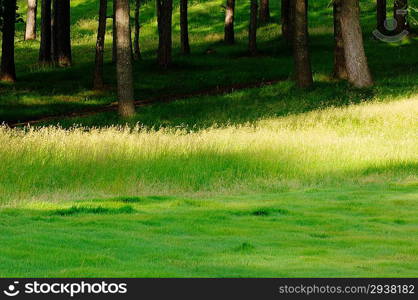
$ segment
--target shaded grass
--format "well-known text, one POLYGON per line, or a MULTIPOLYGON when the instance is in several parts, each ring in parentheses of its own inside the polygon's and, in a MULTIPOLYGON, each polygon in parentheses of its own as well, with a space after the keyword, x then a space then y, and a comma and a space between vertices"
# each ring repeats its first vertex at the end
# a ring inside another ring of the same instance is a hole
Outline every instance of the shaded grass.
MULTIPOLYGON (((155 62, 155 54, 158 40, 156 29, 155 9, 153 0, 142 6, 141 16, 143 24, 141 37, 144 60, 135 64, 134 72, 136 100, 145 99, 159 95, 173 95, 233 84, 291 77, 293 66, 290 49, 281 39, 280 34, 278 1, 270 3, 274 23, 259 28, 259 46, 262 56, 250 57, 246 54, 248 18, 249 9, 246 1, 237 2, 237 17, 236 22, 237 44, 233 46, 226 46, 222 44, 223 22, 222 0, 209 1, 192 1, 190 8, 190 32, 193 54, 189 57, 179 56, 179 19, 177 3, 173 18, 174 42, 174 67, 167 72, 160 71, 155 62), (211 54, 207 54, 207 49, 212 49, 211 54)), ((72 2, 72 26, 74 67, 70 69, 46 68, 37 66, 39 42, 22 42, 23 26, 19 25, 16 60, 19 77, 19 82, 15 85, 0 85, 0 120, 10 122, 24 121, 45 116, 103 106, 115 101, 115 70, 111 62, 111 23, 107 34, 105 72, 108 89, 101 93, 91 92, 91 87, 96 29, 96 21, 97 1, 78 0, 72 2)), ((392 97, 406 96, 417 81, 417 62, 416 39, 393 45, 379 42, 371 39, 371 31, 375 28, 374 1, 362 1, 362 19, 366 43, 366 49, 373 74, 378 81, 376 90, 392 97)), ((332 54, 333 50, 332 27, 332 8, 328 5, 329 1, 321 0, 311 4, 310 11, 311 48, 313 65, 318 88, 325 89, 327 94, 350 92, 346 87, 333 83, 329 76, 332 71, 332 54)), ((22 13, 26 6, 22 0, 22 13)), ((392 5, 390 0, 388 6, 392 5)))

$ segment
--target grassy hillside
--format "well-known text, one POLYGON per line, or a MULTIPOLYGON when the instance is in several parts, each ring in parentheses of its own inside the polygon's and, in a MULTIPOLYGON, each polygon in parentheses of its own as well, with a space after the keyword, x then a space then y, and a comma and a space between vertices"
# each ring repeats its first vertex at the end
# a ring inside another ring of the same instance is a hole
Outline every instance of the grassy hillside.
MULTIPOLYGON (((251 58, 246 54, 249 1, 238 1, 236 23, 238 44, 232 47, 222 45, 224 13, 221 8, 223 1, 217 0, 190 1, 190 35, 193 54, 189 57, 184 57, 179 54, 179 16, 177 0, 174 16, 174 57, 175 67, 167 72, 161 72, 155 62, 156 50, 158 41, 155 14, 154 1, 150 1, 143 5, 141 12, 142 29, 141 34, 141 44, 144 60, 135 64, 135 95, 137 100, 158 96, 185 94, 196 91, 239 83, 291 78, 293 65, 290 48, 280 39, 279 10, 279 1, 272 1, 271 10, 274 23, 261 27, 258 33, 261 55, 251 58)), ((17 35, 17 69, 19 81, 15 86, 0 86, 0 120, 12 123, 40 117, 87 109, 107 104, 115 101, 115 71, 111 59, 111 20, 109 20, 108 33, 106 41, 106 59, 105 74, 108 90, 100 93, 91 91, 97 21, 98 0, 72 0, 72 30, 74 67, 70 69, 41 68, 37 64, 39 41, 23 42, 23 24, 19 25, 20 30, 17 35)), ((415 38, 398 45, 387 44, 371 39, 371 31, 375 28, 374 1, 362 1, 362 20, 366 43, 366 48, 374 76, 378 82, 378 86, 383 88, 393 97, 415 88, 418 55, 416 50, 417 42, 415 38), (387 70, 391 70, 389 77, 387 70)), ((326 84, 330 94, 342 89, 331 83, 333 42, 332 33, 332 9, 329 5, 329 0, 311 1, 310 10, 310 27, 313 70, 317 82, 326 84)), ((25 1, 21 1, 21 12, 25 11, 25 1)))

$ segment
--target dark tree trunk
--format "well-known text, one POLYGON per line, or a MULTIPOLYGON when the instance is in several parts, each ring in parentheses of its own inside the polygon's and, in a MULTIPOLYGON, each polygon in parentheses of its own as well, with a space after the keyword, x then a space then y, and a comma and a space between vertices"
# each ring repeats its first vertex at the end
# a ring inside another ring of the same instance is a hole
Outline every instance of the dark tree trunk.
POLYGON ((156 0, 157 4, 157 10, 158 28, 159 36, 158 59, 158 64, 164 69, 168 68, 171 64, 172 58, 171 54, 172 50, 172 4, 173 4, 172 0, 156 0))
POLYGON ((268 23, 270 20, 270 9, 269 0, 260 0, 259 18, 259 22, 262 24, 268 23))
POLYGON ((396 34, 400 33, 406 30, 409 30, 409 26, 407 18, 408 1, 406 0, 395 0, 394 5, 394 19, 396 20, 397 24, 395 31, 396 34))
POLYGON ((129 0, 114 0, 116 4, 114 13, 115 11, 114 19, 115 17, 116 48, 117 60, 116 64, 117 74, 118 106, 120 116, 124 118, 131 117, 135 114, 134 99, 133 81, 132 62, 131 41, 130 19, 129 0))
POLYGON ((333 6, 334 16, 334 38, 335 42, 334 55, 334 69, 333 74, 334 78, 341 79, 347 79, 347 72, 345 58, 344 49, 344 45, 341 28, 341 2, 345 0, 334 0, 333 6))
POLYGON ((107 0, 100 0, 99 14, 98 29, 96 45, 95 60, 95 68, 94 72, 93 85, 94 89, 103 89, 104 85, 103 73, 104 53, 104 48, 106 29, 106 25, 107 15, 106 17, 107 9, 107 0))
POLYGON ((292 41, 292 37, 293 35, 291 31, 292 27, 291 22, 291 9, 290 0, 281 0, 281 16, 282 34, 284 39, 289 43, 292 41))
POLYGON ((57 35, 56 26, 55 13, 57 5, 57 0, 52 0, 52 6, 51 25, 51 54, 54 61, 55 59, 55 49, 57 49, 57 38, 56 33, 57 35))
POLYGON ((257 52, 257 22, 258 0, 251 0, 250 8, 250 12, 249 33, 249 53, 254 56, 257 52))
POLYGON ((373 82, 368 65, 367 58, 365 54, 361 27, 360 24, 360 13, 359 0, 343 0, 341 3, 341 27, 344 46, 344 51, 348 77, 349 82, 355 86, 360 88, 373 86, 373 82))
POLYGON ((117 40, 116 33, 116 1, 118 0, 112 0, 113 6, 113 15, 112 30, 112 34, 113 38, 112 43, 112 62, 115 63, 116 63, 117 55, 117 43, 116 38, 117 40))
POLYGON ((384 34, 386 31, 384 24, 387 17, 386 11, 387 7, 387 1, 385 0, 377 0, 376 12, 377 18, 377 27, 378 31, 384 34))
POLYGON ((313 84, 313 79, 312 75, 309 51, 308 46, 308 31, 307 0, 293 0, 292 3, 293 7, 291 8, 294 10, 293 47, 295 66, 295 77, 297 85, 302 88, 307 88, 313 84))
POLYGON ((35 40, 36 38, 36 26, 37 6, 37 0, 28 0, 27 3, 28 6, 27 11, 26 27, 25 32, 25 40, 35 40))
POLYGON ((41 40, 40 45, 39 62, 42 64, 50 64, 52 61, 52 54, 51 52, 52 48, 52 44, 51 12, 51 0, 42 0, 41 15, 41 40))
POLYGON ((16 0, 8 0, 3 2, 3 18, 2 41, 2 53, 1 60, 0 77, 0 81, 12 82, 16 82, 16 77, 14 55, 14 47, 15 27, 16 5, 16 0))
POLYGON ((140 10, 141 0, 135 0, 135 14, 134 18, 135 22, 134 27, 135 27, 134 38, 134 58, 135 60, 139 60, 141 59, 140 42, 140 10))
POLYGON ((234 29, 234 24, 235 4, 235 0, 227 0, 225 11, 224 41, 228 44, 232 44, 235 42, 234 29))
POLYGON ((54 51, 54 55, 55 61, 59 66, 63 67, 67 67, 72 65, 71 43, 70 22, 70 0, 56 0, 56 6, 54 9, 54 28, 56 41, 54 51))
POLYGON ((189 36, 188 29, 188 0, 180 0, 180 19, 181 39, 181 52, 186 55, 190 54, 189 36))

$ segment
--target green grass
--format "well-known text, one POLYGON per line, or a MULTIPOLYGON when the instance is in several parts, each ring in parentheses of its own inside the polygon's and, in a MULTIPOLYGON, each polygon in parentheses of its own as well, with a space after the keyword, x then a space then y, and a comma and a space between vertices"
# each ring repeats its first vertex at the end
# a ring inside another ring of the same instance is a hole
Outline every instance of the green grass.
MULTIPOLYGON (((195 97, 169 103, 140 107, 136 116, 127 124, 111 112, 45 122, 36 127, 15 128, 0 126, 0 277, 95 277, 99 276, 120 277, 320 277, 416 277, 418 273, 417 207, 418 203, 418 85, 416 37, 398 44, 385 44, 369 39, 374 20, 372 1, 362 1, 366 48, 376 84, 372 89, 358 90, 330 78, 332 66, 332 14, 327 1, 313 1, 311 8, 311 44, 316 86, 308 91, 299 91, 289 79, 293 66, 289 50, 281 41, 277 23, 259 29, 261 56, 250 58, 245 54, 248 2, 237 2, 238 44, 232 47, 222 46, 222 14, 219 1, 194 1, 191 10, 193 56, 186 58, 175 52, 173 69, 163 73, 155 64, 156 33, 153 1, 142 8, 145 23, 142 32, 144 60, 135 65, 135 90, 138 99, 188 93, 217 86, 271 79, 284 79, 275 85, 236 91, 224 95, 195 97), (215 54, 205 54, 207 48, 215 49, 215 54)), ((70 69, 39 68, 36 64, 38 42, 18 42, 16 55, 19 81, 16 85, 0 85, 0 120, 12 122, 104 105, 114 101, 114 70, 107 51, 106 77, 110 89, 99 93, 90 91, 90 84, 94 41, 96 0, 73 0, 73 30, 75 66, 70 69)), ((279 9, 272 1, 273 17, 277 20, 279 9)), ((175 46, 177 50, 178 30, 175 26, 175 46)))
POLYGON ((249 277, 380 277, 417 276, 418 256, 418 221, 415 213, 418 208, 417 186, 372 185, 367 187, 324 189, 319 190, 314 188, 271 194, 201 198, 167 197, 127 197, 88 199, 68 203, 30 202, 18 208, 6 208, 1 211, 0 260, 0 276, 71 277, 97 276, 120 277, 249 277))
MULTIPOLYGON (((179 14, 177 4, 173 18, 174 66, 169 72, 163 72, 156 65, 157 34, 154 1, 150 1, 144 5, 141 11, 142 28, 141 39, 144 60, 135 64, 134 70, 136 99, 146 99, 156 96, 186 94, 195 91, 238 83, 260 81, 274 79, 287 79, 292 76, 293 62, 291 56, 291 51, 281 38, 280 33, 278 1, 271 1, 271 11, 274 22, 260 28, 258 33, 260 56, 247 57, 247 32, 249 8, 249 1, 238 1, 236 22, 237 36, 237 44, 233 47, 222 45, 224 13, 221 8, 222 0, 197 0, 190 3, 190 33, 192 52, 191 57, 184 57, 179 54, 179 14), (206 49, 211 49, 215 52, 208 55, 206 49)), ((16 46, 17 71, 19 82, 12 86, 0 84, 0 120, 12 123, 41 117, 47 115, 53 115, 88 109, 105 105, 116 101, 115 90, 115 70, 111 60, 111 25, 109 20, 108 33, 106 41, 106 53, 105 78, 109 88, 103 92, 91 92, 97 21, 98 2, 94 0, 72 0, 72 31, 74 66, 70 69, 48 68, 37 66, 39 41, 29 42, 23 41, 23 25, 19 24, 16 46)), ((396 97, 416 86, 418 55, 416 49, 418 43, 416 39, 397 45, 386 44, 372 39, 370 34, 375 27, 374 0, 364 0, 362 4, 362 20, 367 52, 372 70, 378 86, 384 88, 386 94, 396 97)), ((329 5, 329 1, 321 0, 310 3, 310 37, 313 68, 318 86, 327 90, 328 95, 337 92, 343 94, 346 88, 336 88, 331 79, 333 46, 332 29, 332 9, 329 5)), ((21 11, 24 12, 25 1, 21 0, 21 11)), ((389 8, 393 1, 388 1, 389 8)))

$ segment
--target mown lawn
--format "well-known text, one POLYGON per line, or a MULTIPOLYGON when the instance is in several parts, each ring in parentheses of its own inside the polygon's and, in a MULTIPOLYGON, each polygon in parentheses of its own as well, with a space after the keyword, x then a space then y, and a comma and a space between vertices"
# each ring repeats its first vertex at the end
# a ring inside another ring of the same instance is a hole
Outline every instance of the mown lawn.
POLYGON ((391 277, 405 276, 416 277, 418 273, 418 220, 416 213, 418 206, 417 185, 371 185, 364 187, 345 187, 330 189, 307 189, 270 194, 259 194, 240 196, 224 196, 208 198, 162 197, 125 197, 82 200, 69 203, 31 202, 16 208, 1 209, 0 259, 0 276, 71 277, 95 277, 99 276, 120 277, 302 277, 358 277, 362 276, 391 277))

